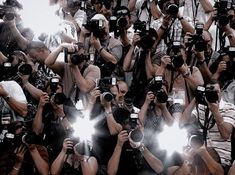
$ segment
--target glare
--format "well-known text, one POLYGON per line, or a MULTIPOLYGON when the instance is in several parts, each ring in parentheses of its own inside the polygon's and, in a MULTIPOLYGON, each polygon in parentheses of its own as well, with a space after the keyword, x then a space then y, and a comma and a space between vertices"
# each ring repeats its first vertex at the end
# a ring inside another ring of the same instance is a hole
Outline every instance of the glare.
POLYGON ((83 111, 83 116, 85 117, 81 118, 83 117, 78 117, 76 121, 72 126, 72 127, 74 131, 73 136, 80 139, 80 141, 91 141, 92 139, 92 135, 95 134, 95 130, 94 128, 95 122, 90 120, 89 119, 89 111, 83 111))
POLYGON ((50 6, 49 4, 49 0, 19 0, 19 1, 23 6, 23 8, 19 13, 22 19, 23 23, 24 26, 27 27, 31 28, 36 36, 38 36, 42 33, 45 33, 49 35, 55 34, 58 30, 59 26, 59 24, 61 20, 55 13, 58 8, 58 6, 50 6))
POLYGON ((175 123, 171 126, 164 125, 163 130, 158 136, 158 138, 160 149, 166 150, 167 152, 167 156, 171 156, 174 152, 183 153, 183 149, 188 143, 187 130, 185 129, 179 128, 179 123, 177 122, 173 122, 175 123))

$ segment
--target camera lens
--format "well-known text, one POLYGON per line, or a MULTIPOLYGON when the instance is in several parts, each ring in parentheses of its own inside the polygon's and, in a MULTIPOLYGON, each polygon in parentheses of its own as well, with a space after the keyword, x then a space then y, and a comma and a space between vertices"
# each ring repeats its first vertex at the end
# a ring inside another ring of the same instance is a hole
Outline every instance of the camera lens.
POLYGON ((109 92, 104 92, 103 94, 102 92, 102 97, 108 102, 112 101, 113 97, 113 95, 109 92))
POLYGON ((172 62, 175 68, 180 68, 184 63, 184 59, 183 61, 182 55, 174 55, 172 59, 172 62))
POLYGON ((24 75, 30 75, 32 73, 32 69, 31 65, 27 64, 22 64, 18 69, 19 72, 24 75))
POLYGON ((199 135, 192 135, 189 140, 189 145, 194 148, 199 147, 201 147, 204 143, 203 137, 199 135))
POLYGON ((164 90, 162 90, 158 92, 157 95, 157 101, 160 103, 166 103, 168 99, 168 95, 166 94, 164 90))
POLYGON ((169 4, 167 8, 167 10, 169 14, 174 16, 178 14, 179 9, 177 5, 175 4, 169 4))
POLYGON ((141 130, 137 129, 133 129, 135 130, 130 131, 129 136, 130 138, 133 142, 137 143, 142 141, 144 136, 141 130))
POLYGON ((57 93, 51 96, 51 102, 56 104, 59 105, 64 103, 66 99, 66 97, 64 93, 57 93))
POLYGON ((120 17, 122 18, 119 18, 117 22, 118 26, 118 27, 123 28, 127 27, 128 23, 128 22, 125 17, 120 17))

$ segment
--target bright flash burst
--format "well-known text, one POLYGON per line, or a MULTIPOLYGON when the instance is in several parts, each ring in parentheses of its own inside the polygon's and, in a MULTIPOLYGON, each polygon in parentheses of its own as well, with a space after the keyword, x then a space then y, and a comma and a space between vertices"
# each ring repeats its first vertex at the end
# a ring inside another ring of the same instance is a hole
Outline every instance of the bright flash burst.
POLYGON ((183 147, 187 145, 188 143, 187 130, 185 129, 179 128, 179 123, 177 122, 173 122, 175 123, 171 126, 169 126, 165 125, 162 132, 158 135, 158 139, 161 150, 162 149, 167 151, 167 155, 170 156, 175 152, 182 153, 183 153, 183 147))
POLYGON ((91 141, 92 139, 92 135, 95 134, 95 130, 94 128, 95 122, 90 120, 89 121, 88 111, 84 111, 86 112, 83 112, 84 116, 84 118, 78 117, 76 121, 72 126, 72 127, 74 131, 73 136, 79 138, 80 138, 81 141, 87 141, 85 140, 91 141))
POLYGON ((58 6, 50 6, 49 4, 49 0, 19 0, 19 3, 21 3, 24 9, 19 12, 21 16, 24 26, 27 27, 31 28, 36 36, 39 36, 41 33, 52 34, 56 33, 58 30, 59 24, 61 20, 60 19, 55 13, 58 8, 58 6))

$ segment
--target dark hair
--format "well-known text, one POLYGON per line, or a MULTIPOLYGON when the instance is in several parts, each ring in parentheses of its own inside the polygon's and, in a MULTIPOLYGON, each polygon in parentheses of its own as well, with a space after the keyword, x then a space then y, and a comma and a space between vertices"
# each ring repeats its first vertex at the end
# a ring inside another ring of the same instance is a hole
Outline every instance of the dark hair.
POLYGON ((115 13, 113 14, 117 16, 120 11, 124 11, 125 9, 126 13, 122 13, 122 15, 128 15, 129 19, 130 17, 130 10, 125 6, 119 6, 121 7, 116 7, 114 12, 115 13))

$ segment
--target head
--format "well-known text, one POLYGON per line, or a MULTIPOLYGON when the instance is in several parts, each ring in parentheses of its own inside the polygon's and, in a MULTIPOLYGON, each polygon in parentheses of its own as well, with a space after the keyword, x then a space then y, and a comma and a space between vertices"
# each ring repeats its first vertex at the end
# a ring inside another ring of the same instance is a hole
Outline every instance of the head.
POLYGON ((108 35, 109 31, 109 23, 105 16, 101 14, 98 14, 94 15, 91 19, 91 23, 97 21, 97 24, 99 24, 99 26, 96 25, 97 27, 96 26, 97 30, 96 28, 94 32, 93 30, 93 34, 97 37, 101 39, 106 37, 108 35), (99 36, 96 36, 97 35, 99 36))
POLYGON ((158 5, 162 12, 163 13, 166 15, 169 14, 173 16, 176 16, 178 13, 179 9, 178 5, 179 7, 179 1, 177 0, 160 0, 158 3, 158 5))
POLYGON ((203 35, 202 33, 203 38, 206 43, 206 47, 207 45, 206 50, 208 53, 211 53, 212 49, 212 45, 213 39, 211 33, 208 31, 203 30, 203 35))
POLYGON ((49 49, 46 46, 43 42, 39 41, 31 41, 27 46, 26 50, 28 54, 29 54, 32 59, 33 57, 33 61, 38 61, 36 62, 44 63, 45 60, 50 53, 49 49))
POLYGON ((128 86, 126 82, 122 81, 117 81, 117 84, 111 87, 110 90, 112 94, 113 94, 115 98, 114 99, 115 103, 119 104, 123 104, 124 102, 124 97, 128 91, 128 86))

